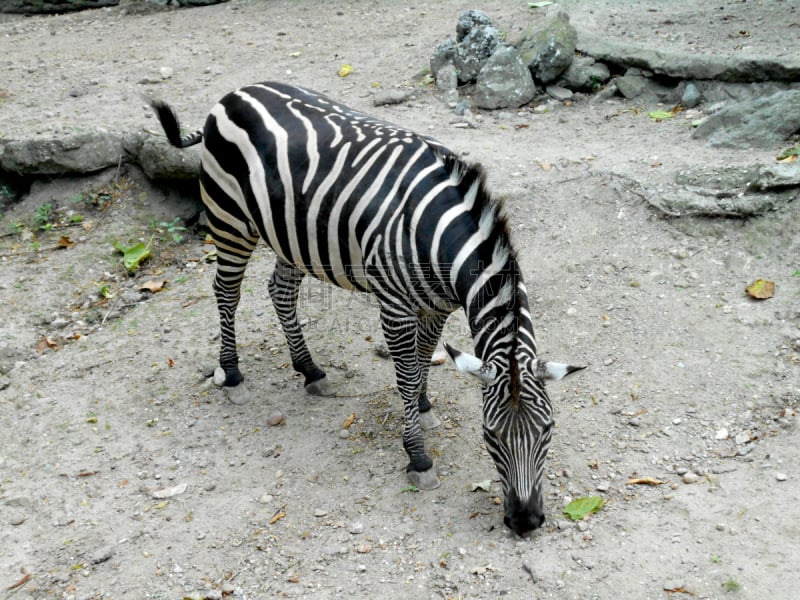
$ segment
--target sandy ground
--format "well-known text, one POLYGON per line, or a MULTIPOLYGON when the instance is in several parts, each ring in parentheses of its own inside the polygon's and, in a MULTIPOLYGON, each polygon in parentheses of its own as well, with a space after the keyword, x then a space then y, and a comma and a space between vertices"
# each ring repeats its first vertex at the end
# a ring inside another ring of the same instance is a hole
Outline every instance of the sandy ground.
MULTIPOLYGON (((176 105, 187 129, 198 126, 216 98, 240 85, 269 78, 301 83, 378 116, 433 135, 488 169, 492 190, 507 201, 529 288, 539 345, 549 357, 591 365, 573 379, 549 386, 558 421, 546 474, 548 520, 545 528, 522 540, 503 528, 497 480, 490 491, 470 491, 471 484, 498 477, 480 438, 480 390, 448 365, 432 370, 431 389, 442 426, 426 436, 444 482, 436 492, 408 492, 401 441, 401 408, 390 363, 372 353, 381 337, 376 308, 371 300, 308 281, 301 306, 310 346, 337 385, 337 399, 309 398, 287 364, 288 354, 265 290, 273 259, 263 247, 250 264, 238 320, 243 371, 259 400, 236 407, 208 380, 217 355, 217 318, 211 287, 213 268, 201 231, 168 230, 177 209, 126 167, 94 180, 57 179, 3 214, 0 247, 0 477, 0 596, 11 598, 338 598, 794 598, 800 579, 800 480, 796 415, 800 391, 800 205, 794 204, 752 220, 666 220, 645 201, 685 167, 772 163, 778 151, 717 151, 692 140, 689 120, 652 121, 645 106, 620 100, 596 103, 580 97, 568 106, 480 114, 478 129, 457 128, 451 109, 415 80, 435 44, 453 32, 462 3, 292 2, 285 0, 136 14, 115 9, 44 18, 2 17, 2 135, 105 127, 121 131, 157 128, 142 98, 154 94, 176 105), (152 242, 153 256, 134 277, 127 276, 112 243, 152 242), (574 524, 560 513, 566 500, 585 495, 602 495, 607 505, 590 519, 574 524), (372 108, 372 95, 394 86, 416 90, 403 105, 372 108), (776 297, 756 303, 743 290, 757 277, 776 281, 776 297), (169 281, 158 294, 138 290, 150 280, 169 281), (651 477, 662 485, 628 485, 629 479, 651 477), (335 74, 345 62, 355 68, 346 79, 335 74), (63 235, 76 245, 58 249, 63 235), (268 425, 278 411, 284 424, 268 425)), ((717 51, 779 54, 794 31, 790 2, 719 2, 715 3, 611 2, 564 2, 575 24, 650 43, 717 51)), ((521 3, 493 2, 480 5, 510 37, 541 14, 521 3)), ((443 338, 459 347, 470 347, 463 315, 453 315, 443 338)))

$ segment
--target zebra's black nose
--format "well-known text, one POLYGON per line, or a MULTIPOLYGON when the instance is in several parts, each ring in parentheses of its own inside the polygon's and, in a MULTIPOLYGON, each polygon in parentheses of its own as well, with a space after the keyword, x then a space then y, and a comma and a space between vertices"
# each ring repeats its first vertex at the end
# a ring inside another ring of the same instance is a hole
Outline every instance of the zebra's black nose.
POLYGON ((516 533, 521 536, 528 532, 536 529, 542 526, 545 521, 545 516, 541 505, 537 498, 533 498, 525 502, 520 501, 515 493, 512 492, 506 496, 504 523, 507 527, 516 533))

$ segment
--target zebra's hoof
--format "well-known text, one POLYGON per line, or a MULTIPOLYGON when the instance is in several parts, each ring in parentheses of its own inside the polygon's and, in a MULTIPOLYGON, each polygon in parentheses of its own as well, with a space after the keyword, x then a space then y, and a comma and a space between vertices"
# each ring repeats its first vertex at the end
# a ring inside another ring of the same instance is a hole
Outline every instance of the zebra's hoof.
POLYGON ((237 405, 242 405, 248 403, 251 398, 249 391, 243 382, 233 387, 223 387, 230 402, 237 405))
POLYGON ((432 490, 438 488, 440 485, 440 481, 435 471, 435 467, 432 467, 426 471, 407 471, 407 475, 411 484, 422 490, 432 490))
POLYGON ((428 430, 436 428, 440 426, 441 422, 434 414, 433 410, 429 410, 419 414, 419 421, 420 427, 424 430, 428 430))
POLYGON ((305 386, 305 390, 308 394, 316 396, 332 396, 336 394, 333 387, 327 379, 327 377, 311 382, 305 386))

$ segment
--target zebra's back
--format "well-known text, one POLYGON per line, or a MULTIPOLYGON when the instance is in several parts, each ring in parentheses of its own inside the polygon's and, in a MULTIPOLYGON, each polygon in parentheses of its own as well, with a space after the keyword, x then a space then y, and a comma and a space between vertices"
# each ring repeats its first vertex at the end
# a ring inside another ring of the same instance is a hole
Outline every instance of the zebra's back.
MULTIPOLYGON (((251 234, 256 233, 284 260, 306 272, 347 289, 371 290, 363 269, 369 253, 380 239, 397 238, 398 227, 409 230, 429 187, 449 178, 442 161, 452 153, 434 140, 352 110, 321 95, 284 84, 268 82, 244 87, 225 96, 210 112, 203 133, 201 181, 212 227, 234 230, 246 221, 251 234)), ((394 260, 408 260, 401 248, 394 248, 394 260)))

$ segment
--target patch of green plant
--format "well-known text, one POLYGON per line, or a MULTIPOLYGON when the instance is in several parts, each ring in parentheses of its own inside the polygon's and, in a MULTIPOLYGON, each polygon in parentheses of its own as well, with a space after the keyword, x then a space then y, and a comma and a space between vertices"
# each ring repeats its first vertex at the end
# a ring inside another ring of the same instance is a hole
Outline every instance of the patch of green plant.
POLYGON ((800 277, 800 269, 796 269, 792 274, 793 277, 800 277))
POLYGON ((81 215, 77 214, 72 214, 69 219, 70 223, 75 224, 82 223, 84 219, 85 218, 81 215))
POLYGON ((711 562, 718 564, 722 562, 722 560, 720 556, 715 554, 710 557, 711 562))
POLYGON ((420 489, 416 486, 412 484, 411 484, 404 487, 399 491, 402 493, 408 492, 415 493, 420 491, 420 489))
POLYGON ((741 590, 741 585, 732 578, 729 578, 723 585, 724 589, 728 592, 737 592, 741 590))
POLYGON ((54 225, 51 221, 53 214, 53 205, 49 203, 45 203, 36 208, 34 218, 34 224, 37 229, 48 231, 52 229, 54 225))
POLYGON ((178 244, 184 241, 185 238, 182 232, 186 232, 187 228, 183 225, 180 217, 176 217, 170 222, 162 221, 152 223, 150 228, 160 232, 164 231, 169 235, 174 243, 178 244))
POLYGON ((127 270, 131 272, 136 270, 144 260, 146 260, 150 255, 150 247, 152 238, 146 243, 139 243, 129 247, 124 246, 118 242, 114 242, 114 248, 123 254, 123 262, 127 270))

